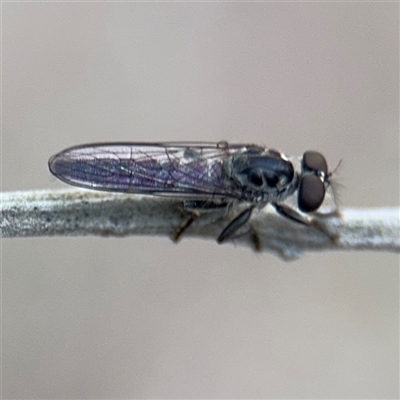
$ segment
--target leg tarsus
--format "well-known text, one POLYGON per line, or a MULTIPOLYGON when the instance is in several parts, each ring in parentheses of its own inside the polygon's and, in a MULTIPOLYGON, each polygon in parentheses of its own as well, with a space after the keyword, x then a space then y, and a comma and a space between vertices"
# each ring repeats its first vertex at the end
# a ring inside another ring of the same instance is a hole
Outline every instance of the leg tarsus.
POLYGON ((189 218, 177 229, 172 238, 172 240, 176 243, 179 241, 182 236, 182 235, 192 224, 199 216, 199 214, 195 212, 192 212, 189 218))
POLYGON ((340 237, 340 234, 338 233, 333 233, 329 232, 325 225, 322 223, 317 219, 312 219, 310 222, 310 226, 312 226, 320 231, 330 238, 331 242, 335 245, 337 245, 339 241, 340 237))
POLYGON ((254 248, 254 249, 256 252, 260 252, 262 251, 262 247, 260 238, 257 231, 256 231, 252 226, 250 230, 251 240, 253 244, 254 248))

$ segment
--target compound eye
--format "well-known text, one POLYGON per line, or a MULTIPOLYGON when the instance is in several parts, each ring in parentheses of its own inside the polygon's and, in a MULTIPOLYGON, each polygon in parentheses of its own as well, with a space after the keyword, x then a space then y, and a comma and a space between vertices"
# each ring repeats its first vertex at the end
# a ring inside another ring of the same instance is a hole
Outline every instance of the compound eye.
POLYGON ((306 213, 316 211, 321 205, 324 199, 325 193, 325 185, 317 176, 313 175, 306 175, 301 179, 298 191, 298 206, 301 211, 306 213))
POLYGON ((328 172, 328 168, 327 163, 325 158, 321 153, 314 151, 307 151, 303 154, 302 163, 303 169, 311 170, 314 171, 319 172, 323 172, 326 176, 328 172))

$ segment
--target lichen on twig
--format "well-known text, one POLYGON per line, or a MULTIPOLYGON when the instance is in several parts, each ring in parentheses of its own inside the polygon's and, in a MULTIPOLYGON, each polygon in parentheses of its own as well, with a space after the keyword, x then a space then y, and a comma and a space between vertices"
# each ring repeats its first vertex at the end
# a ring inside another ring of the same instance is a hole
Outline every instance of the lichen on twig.
MULTIPOLYGON (((127 194, 108 193, 75 189, 75 190, 12 192, 1 193, 1 201, 0 238, 23 237, 96 235, 101 236, 154 235, 166 235, 172 237, 188 218, 188 213, 183 211, 179 201, 175 199, 127 194)), ((257 232, 262 250, 275 252, 285 259, 292 259, 307 251, 322 250, 360 250, 400 252, 400 208, 343 209, 340 216, 325 217, 320 221, 328 235, 315 228, 297 224, 278 215, 272 208, 267 206, 253 213, 252 218, 233 240, 235 244, 252 246, 252 232, 257 232), (333 242, 330 237, 336 238, 333 242)), ((184 237, 216 238, 221 231, 232 218, 234 210, 227 211, 222 210, 215 212, 205 213, 195 220, 184 233, 184 237)))

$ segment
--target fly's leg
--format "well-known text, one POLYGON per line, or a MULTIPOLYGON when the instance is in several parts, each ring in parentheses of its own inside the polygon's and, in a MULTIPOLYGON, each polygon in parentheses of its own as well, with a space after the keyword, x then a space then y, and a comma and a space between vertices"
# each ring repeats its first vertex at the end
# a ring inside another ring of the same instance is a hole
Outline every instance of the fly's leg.
POLYGON ((178 242, 180 239, 182 235, 192 224, 199 216, 200 214, 194 211, 193 211, 188 219, 177 229, 172 238, 174 242, 178 242))
MULTIPOLYGON (((302 224, 306 226, 312 226, 316 228, 325 234, 330 238, 333 243, 337 243, 338 238, 337 234, 333 235, 329 232, 327 230, 317 219, 309 219, 304 216, 292 208, 286 205, 282 204, 272 203, 277 212, 281 215, 295 222, 302 224)), ((340 215, 338 212, 333 215, 340 215)))
POLYGON ((282 216, 287 218, 295 222, 308 226, 312 225, 309 219, 308 219, 298 212, 289 206, 282 204, 272 203, 272 204, 277 212, 282 216))
POLYGON ((216 241, 220 244, 230 237, 240 228, 245 224, 247 223, 251 216, 254 207, 250 207, 241 213, 226 226, 218 237, 216 241))
POLYGON ((261 240, 257 231, 252 227, 251 228, 250 233, 252 242, 254 247, 254 250, 258 252, 260 252, 262 249, 261 240))
POLYGON ((330 218, 334 217, 341 218, 342 215, 338 209, 337 209, 326 212, 321 213, 317 211, 315 213, 318 217, 319 218, 323 219, 324 218, 330 218))
MULTIPOLYGON (((191 212, 190 216, 177 230, 173 238, 175 242, 179 241, 182 235, 202 213, 209 211, 213 211, 224 208, 225 209, 230 206, 230 203, 224 202, 217 203, 208 201, 185 201, 183 204, 183 210, 191 212)), ((235 232, 247 223, 251 216, 254 206, 245 210, 236 217, 226 226, 216 240, 220 244, 233 236, 235 232)), ((253 244, 256 251, 262 251, 261 241, 257 232, 251 227, 250 233, 253 244)))
POLYGON ((183 234, 193 223, 201 214, 209 211, 213 211, 224 208, 225 209, 230 205, 226 202, 216 202, 200 200, 190 200, 182 202, 182 210, 190 213, 190 215, 177 230, 173 236, 173 241, 178 242, 183 234))
POLYGON ((218 202, 203 200, 187 200, 183 202, 183 209, 187 211, 196 211, 201 212, 214 211, 218 209, 226 209, 229 205, 230 204, 225 201, 218 202))

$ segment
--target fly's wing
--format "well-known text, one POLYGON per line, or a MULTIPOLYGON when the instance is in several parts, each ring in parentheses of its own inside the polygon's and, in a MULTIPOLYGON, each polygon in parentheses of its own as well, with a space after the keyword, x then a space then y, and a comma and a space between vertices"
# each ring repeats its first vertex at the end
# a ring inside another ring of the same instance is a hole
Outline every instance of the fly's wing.
POLYGON ((158 144, 134 143, 114 143, 112 144, 95 144, 79 146, 67 149, 53 156, 49 161, 49 169, 58 178, 68 184, 85 188, 103 191, 136 193, 178 196, 186 198, 240 198, 240 188, 236 187, 226 175, 223 162, 228 157, 243 149, 246 145, 210 144, 176 143, 158 144))

